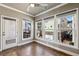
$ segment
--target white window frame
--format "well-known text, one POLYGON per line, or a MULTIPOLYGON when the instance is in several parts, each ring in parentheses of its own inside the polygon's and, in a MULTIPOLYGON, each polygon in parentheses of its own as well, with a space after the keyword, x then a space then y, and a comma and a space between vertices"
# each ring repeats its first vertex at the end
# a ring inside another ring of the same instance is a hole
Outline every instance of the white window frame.
POLYGON ((38 21, 35 21, 35 38, 39 40, 42 40, 43 38, 43 27, 40 28, 42 28, 42 37, 38 37, 37 34, 37 25, 38 27, 37 23, 40 22, 42 23, 42 26, 43 26, 42 20, 38 21))
MULTIPOLYGON (((76 42, 75 46, 64 44, 65 43, 60 43, 57 38, 58 38, 57 34, 58 35, 56 31, 57 31, 59 30, 55 28, 55 34, 54 39, 56 39, 56 41, 50 42, 46 41, 47 43, 53 43, 63 46, 70 47, 75 49, 79 49, 79 24, 78 26, 79 22, 79 19, 78 21, 79 17, 79 9, 77 8, 76 8, 62 12, 58 13, 54 15, 49 16, 49 17, 54 16, 55 21, 55 25, 53 26, 56 26, 57 16, 59 14, 61 14, 66 13, 71 11, 76 10, 76 19, 77 17, 76 22, 78 22, 74 25, 78 27, 76 27, 77 34, 76 37, 77 35, 76 40, 77 44, 76 42)), ((41 40, 45 41, 44 39, 44 32, 43 33, 43 39, 41 40)), ((44 25, 44 23, 42 23, 42 28, 44 25)), ((41 20, 44 22, 44 19, 41 20)), ((44 29, 42 30, 44 31, 44 29)), ((47 18, 47 17, 46 16, 46 18, 47 18)), ((38 39, 38 38, 37 37, 37 39, 38 39)))
POLYGON ((76 18, 76 25, 75 23, 76 28, 75 28, 77 32, 77 35, 74 36, 78 36, 76 37, 77 39, 75 41, 75 45, 74 46, 62 43, 58 42, 60 41, 56 42, 52 42, 63 46, 71 47, 72 48, 79 49, 79 44, 78 46, 79 42, 78 38, 79 38, 78 35, 79 30, 78 27, 79 26, 78 23, 79 25, 78 21, 79 17, 78 19, 79 15, 78 17, 79 11, 79 9, 78 8, 74 8, 76 9, 69 10, 56 14, 56 21, 57 19, 57 15, 60 14, 68 12, 75 10, 76 10, 76 16, 75 14, 76 18))
MULTIPOLYGON (((64 29, 68 29, 73 31, 72 34, 72 41, 74 39, 74 35, 76 34, 73 33, 74 31, 73 27, 72 29, 66 28, 64 29)), ((61 32, 62 28, 64 30, 62 27, 61 29, 57 31, 61 32)), ((74 24, 73 25, 74 21, 73 19, 72 28, 74 24)), ((61 41, 61 37, 60 38, 60 40, 59 42, 62 43, 60 41, 61 41)), ((71 14, 72 17, 73 15, 74 17, 74 14, 71 14)), ((68 16, 70 16, 71 15, 67 15, 68 16)), ((59 19, 61 18, 60 16, 59 19)), ((64 15, 63 17, 65 17, 64 15)), ((61 35, 60 33, 60 37, 61 35)), ((75 42, 74 41, 74 43, 75 43, 75 42)))
POLYGON ((54 40, 55 36, 54 38, 55 31, 54 33, 55 27, 55 20, 54 16, 49 16, 52 17, 44 20, 43 21, 43 40, 45 41, 54 42, 55 40, 50 41, 45 39, 45 28, 44 30, 45 25, 45 21, 47 21, 50 20, 48 21, 53 20, 54 22, 54 24, 53 35, 52 35, 54 40))
POLYGON ((27 19, 23 19, 22 22, 22 40, 28 40, 33 39, 33 35, 34 33, 33 29, 34 23, 33 25, 33 20, 28 19, 28 20, 27 19), (23 38, 23 21, 25 20, 30 22, 31 24, 31 37, 27 38, 23 38))

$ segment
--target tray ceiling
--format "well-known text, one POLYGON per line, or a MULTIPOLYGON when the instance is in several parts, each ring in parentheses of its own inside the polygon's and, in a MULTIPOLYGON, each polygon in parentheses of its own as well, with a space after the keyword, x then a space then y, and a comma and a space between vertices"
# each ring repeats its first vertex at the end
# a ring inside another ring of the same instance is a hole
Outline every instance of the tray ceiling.
MULTIPOLYGON (((43 6, 36 6, 36 7, 27 7, 31 5, 29 3, 3 3, 5 5, 19 10, 30 14, 34 16, 45 11, 49 9, 57 6, 60 5, 61 3, 41 3, 39 5, 43 5, 43 6)), ((38 5, 38 4, 37 5, 38 5)))

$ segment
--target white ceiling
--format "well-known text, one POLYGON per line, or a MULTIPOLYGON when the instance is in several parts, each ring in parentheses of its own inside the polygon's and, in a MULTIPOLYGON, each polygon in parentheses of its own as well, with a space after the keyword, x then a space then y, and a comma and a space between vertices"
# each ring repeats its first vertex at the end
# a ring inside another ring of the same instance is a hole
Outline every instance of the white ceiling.
MULTIPOLYGON (((29 12, 28 9, 29 3, 2 3, 5 5, 19 10, 30 14, 34 16, 40 13, 49 9, 57 6, 61 4, 62 3, 45 3, 46 4, 48 4, 48 6, 46 8, 42 7, 29 7, 29 12)), ((42 4, 45 4, 44 3, 39 3, 42 4)))

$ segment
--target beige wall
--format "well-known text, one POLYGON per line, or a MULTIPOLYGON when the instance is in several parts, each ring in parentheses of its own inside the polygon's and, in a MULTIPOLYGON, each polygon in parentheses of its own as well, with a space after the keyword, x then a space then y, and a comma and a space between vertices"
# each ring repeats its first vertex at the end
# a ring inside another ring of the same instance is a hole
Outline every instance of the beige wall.
POLYGON ((18 41, 19 43, 26 42, 25 40, 22 40, 22 20, 25 19, 34 20, 34 18, 30 16, 17 12, 3 7, 1 5, 0 7, 0 15, 2 15, 12 17, 17 18, 18 22, 18 27, 17 25, 18 31, 18 41))

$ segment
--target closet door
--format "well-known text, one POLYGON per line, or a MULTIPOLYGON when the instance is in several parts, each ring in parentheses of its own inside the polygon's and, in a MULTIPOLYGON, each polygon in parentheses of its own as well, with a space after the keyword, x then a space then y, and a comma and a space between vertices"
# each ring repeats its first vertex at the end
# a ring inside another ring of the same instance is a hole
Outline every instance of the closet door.
POLYGON ((2 48, 5 49, 13 47, 17 45, 17 37, 16 34, 17 36, 16 27, 16 19, 11 18, 7 17, 2 17, 2 44, 3 42, 2 48))
POLYGON ((28 20, 24 19, 23 21, 22 19, 22 40, 34 39, 33 38, 33 21, 32 20, 28 20))

